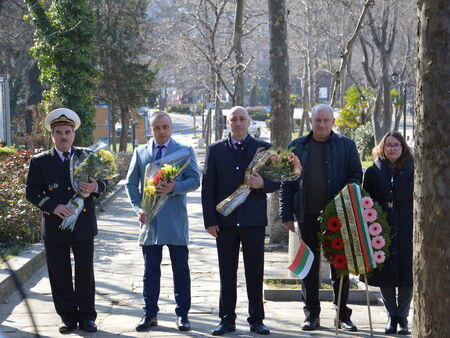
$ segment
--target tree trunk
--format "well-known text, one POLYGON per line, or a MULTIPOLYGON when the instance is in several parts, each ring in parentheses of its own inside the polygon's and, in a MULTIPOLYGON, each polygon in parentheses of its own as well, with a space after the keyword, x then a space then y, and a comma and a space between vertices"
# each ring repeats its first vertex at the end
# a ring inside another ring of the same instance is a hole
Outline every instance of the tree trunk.
POLYGON ((116 135, 116 133, 117 135, 115 126, 117 121, 117 116, 116 114, 117 110, 117 106, 114 104, 111 105, 111 110, 110 114, 111 118, 111 125, 108 127, 110 127, 111 137, 112 151, 115 152, 117 151, 117 147, 116 140, 117 139, 116 135))
POLYGON ((242 44, 241 41, 243 32, 242 27, 244 0, 237 0, 236 3, 235 19, 234 34, 234 44, 235 66, 234 70, 235 72, 235 80, 234 101, 234 105, 244 106, 244 75, 243 73, 245 66, 244 67, 242 44))
POLYGON ((392 121, 392 103, 390 89, 391 84, 390 80, 389 67, 389 63, 390 55, 382 54, 381 59, 382 75, 380 83, 383 89, 383 111, 384 115, 383 122, 383 135, 390 131, 391 131, 392 121))
POLYGON ((419 25, 418 29, 417 90, 416 108, 417 112, 417 127, 415 137, 416 168, 414 202, 414 245, 413 260, 414 282, 414 318, 413 337, 450 337, 450 323, 448 316, 450 305, 450 225, 448 218, 450 208, 449 179, 450 160, 447 147, 450 143, 450 104, 447 96, 450 91, 450 16, 448 10, 448 1, 418 0, 419 25))
POLYGON ((215 124, 214 122, 215 129, 214 127, 215 133, 215 139, 216 141, 222 138, 223 132, 223 117, 221 107, 220 92, 221 84, 219 79, 219 75, 216 74, 216 85, 215 106, 215 124))
MULTIPOLYGON (((286 148, 291 139, 292 121, 289 111, 289 96, 290 92, 289 77, 289 61, 287 43, 287 15, 284 0, 268 0, 269 16, 270 50, 270 100, 272 116, 271 119, 271 142, 274 147, 286 148)), ((274 193, 270 199, 269 224, 271 227, 271 237, 270 241, 273 243, 287 243, 288 233, 281 225, 278 212, 279 206, 278 193, 274 193)))
POLYGON ((258 83, 256 79, 253 76, 252 80, 252 84, 250 92, 249 101, 249 106, 256 106, 257 92, 258 83))
MULTIPOLYGON (((337 92, 339 89, 341 82, 341 76, 344 77, 345 73, 345 69, 347 64, 348 58, 351 52, 353 45, 357 39, 358 35, 363 23, 363 20, 366 14, 374 0, 366 0, 358 21, 354 31, 353 31, 352 35, 346 43, 345 51, 341 55, 341 62, 339 70, 335 74, 335 78, 330 101, 330 105, 333 106, 336 100, 337 92)), ((342 91, 345 92, 345 86, 342 86, 342 91)))
POLYGON ((124 105, 120 105, 121 115, 121 121, 122 127, 120 135, 120 140, 119 151, 122 152, 127 152, 128 135, 130 116, 129 108, 126 104, 124 105))
POLYGON ((382 92, 381 87, 378 87, 377 91, 376 96, 373 114, 372 115, 372 122, 374 130, 374 138, 375 144, 378 144, 381 140, 383 136, 383 131, 382 126, 380 121, 382 100, 382 92))

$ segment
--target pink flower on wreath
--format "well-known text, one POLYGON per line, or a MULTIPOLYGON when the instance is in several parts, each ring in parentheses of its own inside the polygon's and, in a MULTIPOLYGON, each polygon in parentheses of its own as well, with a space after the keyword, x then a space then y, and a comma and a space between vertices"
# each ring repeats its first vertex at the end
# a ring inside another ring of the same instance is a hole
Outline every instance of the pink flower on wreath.
POLYGON ((384 263, 385 261, 385 253, 382 251, 375 251, 373 254, 373 258, 376 263, 379 264, 384 263))
POLYGON ((371 208, 367 209, 365 209, 363 213, 363 217, 364 221, 369 222, 374 222, 377 218, 377 213, 375 209, 371 208))
POLYGON ((378 250, 384 247, 385 245, 385 241, 383 237, 381 236, 377 236, 373 238, 371 243, 373 248, 378 250))
POLYGON ((377 236, 382 232, 382 228, 380 224, 378 223, 372 223, 369 227, 368 229, 371 236, 377 236))
POLYGON ((373 200, 369 197, 363 197, 361 200, 361 204, 364 209, 368 209, 373 207, 373 200))

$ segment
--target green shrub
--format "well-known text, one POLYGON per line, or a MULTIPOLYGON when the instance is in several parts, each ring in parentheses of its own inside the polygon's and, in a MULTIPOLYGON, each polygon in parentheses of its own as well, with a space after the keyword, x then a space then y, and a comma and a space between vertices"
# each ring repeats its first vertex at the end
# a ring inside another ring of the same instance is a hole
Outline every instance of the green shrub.
POLYGON ((5 159, 12 154, 16 153, 17 150, 11 147, 0 147, 0 160, 4 160, 5 159))
POLYGON ((166 110, 169 113, 189 114, 188 115, 192 114, 189 104, 179 104, 177 105, 169 105, 166 110))
POLYGON ((21 150, 14 153, 10 154, 8 158, 0 161, 0 246, 0 250, 4 250, 13 246, 30 244, 38 241, 40 237, 41 212, 26 200, 25 195, 25 185, 29 161, 32 154, 30 151, 21 150))
POLYGON ((351 138, 355 141, 361 160, 365 161, 372 158, 371 156, 372 150, 375 147, 374 134, 371 122, 369 121, 364 124, 359 126, 355 128, 347 127, 338 127, 338 131, 342 134, 347 136, 351 138))
POLYGON ((270 119, 270 113, 268 113, 265 111, 265 107, 261 106, 256 106, 258 107, 248 107, 247 110, 249 113, 251 119, 255 121, 264 121, 268 119, 270 119))

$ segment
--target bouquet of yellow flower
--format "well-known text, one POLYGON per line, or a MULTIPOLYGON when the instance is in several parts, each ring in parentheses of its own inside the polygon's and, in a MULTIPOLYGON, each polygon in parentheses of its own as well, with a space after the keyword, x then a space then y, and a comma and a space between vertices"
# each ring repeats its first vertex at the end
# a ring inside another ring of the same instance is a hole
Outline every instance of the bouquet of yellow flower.
POLYGON ((141 206, 142 210, 148 215, 148 222, 149 224, 160 210, 161 210, 169 196, 166 194, 157 194, 156 188, 161 182, 170 183, 170 181, 180 175, 183 170, 190 162, 189 152, 185 152, 181 153, 177 152, 169 155, 161 160, 150 163, 146 166, 144 184, 143 196, 141 206))
POLYGON ((79 182, 89 182, 90 176, 96 180, 107 180, 113 178, 117 172, 114 156, 110 152, 103 149, 106 145, 105 143, 99 142, 83 150, 82 154, 78 157, 73 154, 70 160, 70 177, 72 185, 76 193, 66 205, 74 211, 71 215, 65 218, 59 227, 60 229, 73 231, 77 220, 84 206, 84 199, 89 197, 80 191, 79 182))
POLYGON ((288 181, 296 180, 300 176, 302 167, 298 158, 292 151, 292 148, 284 151, 271 149, 266 150, 262 147, 257 150, 252 161, 246 170, 244 183, 239 186, 233 193, 216 206, 216 210, 223 215, 227 216, 236 209, 239 205, 243 204, 251 192, 251 188, 245 183, 248 177, 252 172, 256 172, 263 177, 275 182, 288 181))

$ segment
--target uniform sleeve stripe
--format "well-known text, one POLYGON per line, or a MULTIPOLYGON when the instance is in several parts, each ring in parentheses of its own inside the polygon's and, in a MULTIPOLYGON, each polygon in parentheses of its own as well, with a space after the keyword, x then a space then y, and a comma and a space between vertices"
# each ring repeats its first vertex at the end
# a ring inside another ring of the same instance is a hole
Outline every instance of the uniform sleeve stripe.
POLYGON ((44 197, 38 204, 38 207, 42 207, 45 202, 51 198, 47 196, 48 197, 44 197))

